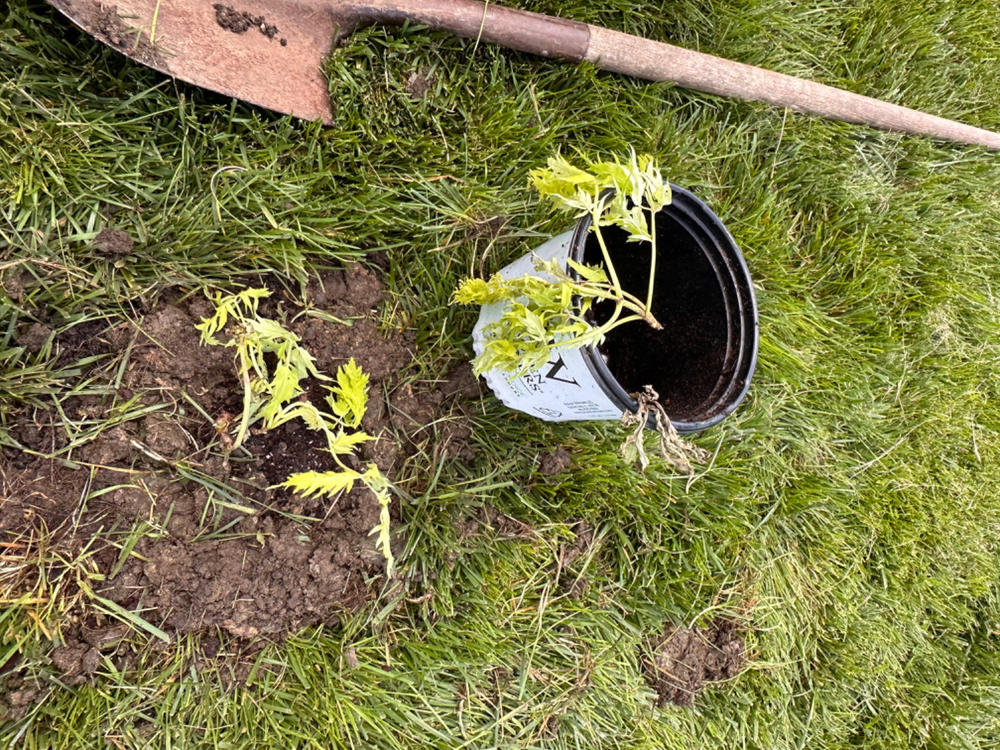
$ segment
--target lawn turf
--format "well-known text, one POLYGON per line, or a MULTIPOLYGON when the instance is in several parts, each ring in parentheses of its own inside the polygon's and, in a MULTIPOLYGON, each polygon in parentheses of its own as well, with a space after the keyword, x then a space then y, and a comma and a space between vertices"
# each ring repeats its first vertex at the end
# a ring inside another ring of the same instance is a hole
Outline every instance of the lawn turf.
MULTIPOLYGON (((57 683, 29 606, 0 610, 4 649, 24 652, 20 667, 49 687, 27 718, 0 730, 2 741, 21 747, 260 747, 983 748, 1000 746, 1000 503, 997 499, 1000 415, 1000 272, 998 264, 1000 157, 987 151, 875 131, 522 56, 411 28, 362 31, 329 61, 336 125, 307 125, 166 80, 85 37, 41 2, 11 0, 0 26, 0 369, 0 432, 19 403, 58 403, 73 375, 15 347, 14 328, 41 315, 67 325, 150 301, 170 286, 241 285, 262 269, 280 273, 293 288, 317 268, 383 252, 389 263, 384 324, 416 330, 421 378, 434 379, 468 357, 474 312, 447 304, 461 275, 494 271, 564 225, 525 191, 527 171, 557 150, 620 155, 629 145, 657 156, 670 179, 695 191, 721 216, 746 254, 761 308, 761 359, 749 397, 735 416, 696 439, 715 456, 690 484, 657 463, 642 477, 623 467, 615 452, 616 429, 592 424, 549 425, 509 412, 490 398, 471 420, 480 457, 468 467, 437 459, 432 436, 406 470, 420 491, 405 505, 407 601, 386 597, 337 628, 309 631, 265 651, 248 686, 229 689, 214 671, 193 668, 194 641, 151 652, 140 671, 123 675, 106 659, 97 682, 69 690, 57 683), (669 621, 698 624, 721 614, 743 622, 752 659, 745 674, 700 696, 693 709, 654 708, 638 662, 641 643, 669 621), (555 578, 558 550, 580 518, 595 526, 595 542, 568 574, 588 582, 574 595, 555 578), (523 522, 531 531, 462 536, 458 523, 489 505, 523 522), (137 246, 125 264, 92 251, 92 239, 104 225, 127 230, 137 246), (536 474, 538 456, 556 443, 568 447, 574 471, 550 478, 536 474), (433 81, 425 97, 414 99, 405 86, 415 72, 433 81), (37 279, 27 294, 12 294, 11 278, 37 279)), ((1000 21, 993 1, 744 0, 655 4, 553 0, 521 6, 633 31, 1000 130, 1000 21)))

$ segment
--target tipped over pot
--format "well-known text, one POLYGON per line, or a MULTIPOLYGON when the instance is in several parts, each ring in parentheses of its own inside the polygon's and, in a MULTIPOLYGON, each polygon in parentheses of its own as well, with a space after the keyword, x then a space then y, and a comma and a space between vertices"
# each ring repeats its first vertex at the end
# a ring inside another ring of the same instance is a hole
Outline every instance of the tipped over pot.
MULTIPOLYGON (((558 349, 540 370, 515 376, 494 369, 482 373, 487 383, 504 405, 548 421, 615 420, 639 407, 632 395, 651 385, 677 432, 690 433, 712 427, 734 411, 747 393, 757 359, 759 326, 756 301, 749 272, 740 250, 720 219, 697 196, 672 184, 672 200, 657 212, 655 224, 657 255, 651 312, 664 328, 657 330, 639 320, 614 328, 599 345, 558 349)), ((573 230, 555 237, 500 271, 501 277, 546 276, 535 268, 539 261, 555 260, 566 270, 568 260, 599 266, 604 262, 589 216, 583 216, 573 230)), ((616 227, 605 227, 601 230, 624 291, 643 296, 649 283, 651 243, 626 243, 628 233, 616 227)), ((472 335, 477 356, 483 353, 487 327, 501 317, 509 301, 484 304, 472 335)), ((597 326, 612 314, 613 304, 604 299, 585 313, 597 326)))

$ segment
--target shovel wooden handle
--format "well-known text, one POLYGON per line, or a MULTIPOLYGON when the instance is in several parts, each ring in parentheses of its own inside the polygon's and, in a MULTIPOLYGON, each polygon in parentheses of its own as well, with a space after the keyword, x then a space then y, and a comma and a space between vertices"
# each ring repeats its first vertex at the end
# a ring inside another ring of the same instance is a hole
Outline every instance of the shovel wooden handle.
POLYGON ((680 86, 717 95, 767 103, 823 117, 1000 150, 1000 134, 844 90, 671 45, 591 25, 471 0, 370 0, 366 2, 333 2, 331 6, 335 22, 344 35, 361 25, 409 21, 524 52, 578 62, 586 60, 601 69, 653 81, 673 82, 680 86))

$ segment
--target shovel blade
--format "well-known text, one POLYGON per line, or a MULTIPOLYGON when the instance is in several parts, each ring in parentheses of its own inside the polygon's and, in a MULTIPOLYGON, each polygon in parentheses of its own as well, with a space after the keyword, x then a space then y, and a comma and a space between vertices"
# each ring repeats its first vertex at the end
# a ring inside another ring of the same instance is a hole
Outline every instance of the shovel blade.
POLYGON ((334 25, 330 13, 288 0, 74 0, 46 0, 85 32, 142 64, 189 83, 303 119, 332 123, 328 86, 323 73, 323 63, 333 45, 334 25))

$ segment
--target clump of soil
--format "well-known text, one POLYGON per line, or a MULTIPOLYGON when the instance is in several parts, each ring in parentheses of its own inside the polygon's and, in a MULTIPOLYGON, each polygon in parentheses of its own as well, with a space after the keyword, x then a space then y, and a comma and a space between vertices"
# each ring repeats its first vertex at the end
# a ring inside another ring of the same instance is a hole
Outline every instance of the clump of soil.
POLYGON ((98 234, 94 240, 94 247, 101 253, 112 256, 120 256, 130 254, 134 248, 134 241, 126 232, 112 228, 104 228, 98 234))
POLYGON ((26 326, 19 331, 17 338, 17 345, 25 347, 30 353, 37 354, 42 349, 52 332, 51 327, 39 322, 35 322, 26 326))
POLYGON ((644 674, 658 695, 657 705, 661 706, 669 702, 681 706, 690 706, 707 682, 719 681, 733 678, 741 672, 745 662, 745 646, 736 624, 726 619, 705 627, 691 629, 669 624, 662 635, 651 640, 641 658, 644 674))
POLYGON ((586 521, 581 520, 573 524, 572 530, 574 535, 573 540, 560 546, 555 567, 557 580, 572 600, 578 600, 586 595, 590 587, 590 579, 580 572, 573 572, 572 567, 578 559, 586 557, 594 552, 597 544, 596 529, 586 521))
POLYGON ((216 13, 216 22, 222 28, 237 34, 241 34, 254 27, 262 34, 270 39, 274 39, 278 32, 277 26, 267 23, 266 18, 262 16, 256 16, 248 12, 237 10, 230 6, 219 3, 214 3, 213 7, 216 13))
POLYGON ((15 679, 14 683, 6 693, 0 697, 0 721, 17 721, 23 718, 39 700, 43 699, 46 694, 51 691, 52 687, 45 687, 34 682, 30 683, 15 679))
POLYGON ((72 0, 50 0, 51 4, 68 15, 76 24, 107 44, 123 52, 132 58, 146 65, 162 70, 166 68, 162 53, 151 43, 145 30, 130 28, 119 15, 117 6, 91 2, 76 2, 72 0))
POLYGON ((539 472, 546 476, 553 476, 561 473, 569 469, 571 465, 571 456, 565 448, 559 446, 552 450, 541 455, 539 459, 539 472))
MULTIPOLYGON (((64 449, 57 460, 0 447, 0 543, 13 544, 27 559, 41 544, 105 577, 95 593, 131 611, 170 636, 199 632, 248 642, 277 639, 304 626, 332 622, 365 604, 384 581, 384 560, 368 533, 378 523, 379 505, 363 487, 335 499, 301 497, 275 486, 294 472, 334 468, 318 435, 297 422, 266 432, 254 429, 240 451, 225 453, 217 426, 238 419, 242 398, 230 348, 201 346, 195 324, 213 308, 201 295, 160 303, 146 313, 137 327, 127 321, 95 330, 87 323, 58 336, 55 351, 87 355, 104 351, 108 378, 122 374, 117 397, 72 397, 64 402, 65 413, 102 423, 127 399, 137 398, 156 411, 108 428, 86 444, 70 449, 57 416, 36 411, 12 414, 11 435, 35 450, 64 449), (139 534, 131 555, 121 561, 122 539, 139 534)), ((289 298, 275 294, 262 305, 262 314, 284 321, 314 356, 319 371, 330 374, 352 357, 370 375, 369 410, 362 427, 379 439, 365 445, 356 467, 373 460, 393 482, 406 458, 431 442, 427 424, 436 422, 436 449, 455 459, 468 459, 473 451, 459 401, 480 394, 468 365, 440 382, 406 383, 414 349, 411 331, 382 332, 375 311, 385 292, 377 276, 359 265, 325 275, 306 290, 310 309, 324 311, 323 317, 310 315, 289 298)), ((71 680, 92 673, 102 650, 114 646, 114 639, 88 640, 78 627, 63 634, 64 642, 51 656, 54 666, 71 680)), ((109 618, 89 623, 90 632, 103 633, 119 624, 109 618)), ((29 565, 17 585, 27 590, 33 584, 29 565)), ((399 501, 391 505, 394 522, 399 520, 399 501)), ((84 608, 77 619, 96 616, 84 608)))
POLYGON ((435 83, 435 78, 430 68, 425 68, 419 71, 415 71, 408 76, 406 83, 405 88, 410 97, 415 100, 420 100, 425 99, 432 89, 435 83))

